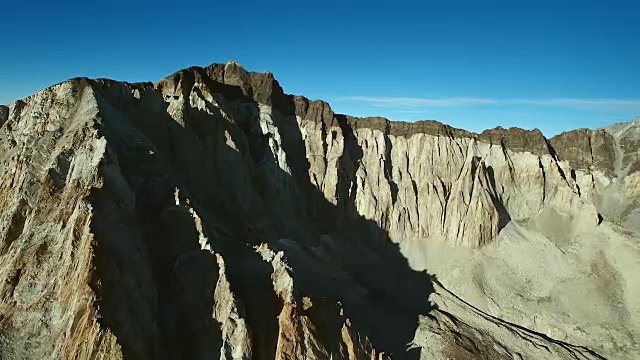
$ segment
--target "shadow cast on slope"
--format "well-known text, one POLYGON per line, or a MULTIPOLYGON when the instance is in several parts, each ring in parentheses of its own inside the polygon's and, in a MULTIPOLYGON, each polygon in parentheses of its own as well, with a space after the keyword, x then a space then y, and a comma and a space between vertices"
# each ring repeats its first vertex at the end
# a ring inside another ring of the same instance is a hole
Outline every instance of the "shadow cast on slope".
MULTIPOLYGON (((286 129, 285 134, 281 132, 282 148, 286 154, 291 174, 298 189, 297 193, 311 195, 298 197, 303 203, 297 205, 298 209, 304 209, 305 219, 317 225, 316 238, 307 239, 307 246, 323 242, 323 235, 328 235, 334 249, 330 261, 338 263, 356 281, 354 285, 365 290, 365 295, 355 300, 330 288, 338 284, 328 284, 329 288, 323 289, 324 295, 331 294, 344 305, 345 313, 351 320, 355 328, 368 336, 377 350, 381 350, 397 359, 419 359, 419 350, 407 350, 408 345, 413 341, 420 314, 426 315, 432 309, 428 297, 433 291, 432 278, 426 273, 411 269, 406 258, 401 254, 399 246, 390 240, 388 232, 372 220, 365 218, 358 213, 356 205, 357 182, 356 176, 364 154, 356 136, 345 116, 336 114, 329 124, 322 124, 325 134, 339 129, 344 139, 344 149, 338 160, 338 173, 336 197, 336 204, 329 202, 311 182, 309 172, 310 165, 306 156, 306 147, 296 117, 294 100, 292 96, 283 95, 283 99, 277 102, 280 106, 271 118, 278 129, 286 129)), ((277 162, 272 156, 268 161, 277 162)), ((272 151, 263 153, 273 155, 272 151)), ((294 241, 299 241, 294 237, 290 237, 294 241)))
MULTIPOLYGON (((344 271, 347 277, 339 282, 294 260, 291 264, 293 273, 316 282, 297 281, 299 291, 341 303, 354 328, 369 337, 374 347, 398 359, 419 359, 419 350, 406 350, 414 337, 420 314, 426 315, 431 310, 428 298, 433 291, 432 277, 425 273, 413 270, 385 229, 359 214, 355 203, 356 177, 363 151, 345 118, 337 115, 326 126, 340 128, 344 137, 345 149, 339 160, 337 202, 333 204, 311 183, 305 145, 296 119, 294 98, 281 93, 272 119, 281 136, 281 145, 289 164, 289 172, 281 169, 271 148, 273 144, 257 123, 261 107, 238 88, 203 77, 210 92, 225 99, 217 104, 228 114, 233 114, 237 123, 231 122, 213 108, 207 112, 183 104, 183 126, 167 115, 168 100, 162 98, 157 90, 145 88, 142 101, 123 94, 114 95, 101 84, 97 84, 106 99, 103 107, 112 105, 116 114, 106 123, 104 132, 111 148, 130 141, 120 137, 116 119, 131 123, 126 125, 139 141, 142 159, 131 160, 131 144, 115 150, 125 180, 134 192, 136 206, 129 223, 140 224, 130 231, 140 232, 140 251, 148 254, 152 275, 141 276, 154 284, 146 295, 157 297, 148 301, 154 308, 155 322, 136 324, 139 334, 132 334, 132 326, 116 311, 140 306, 135 299, 124 296, 105 304, 105 319, 120 341, 127 359, 143 358, 144 351, 131 351, 159 338, 156 350, 145 353, 167 359, 215 356, 215 347, 221 341, 211 314, 212 289, 218 277, 201 277, 202 273, 216 272, 212 254, 201 254, 196 234, 176 222, 188 221, 184 208, 176 207, 172 194, 176 187, 187 193, 193 207, 203 219, 204 231, 215 250, 228 261, 229 281, 243 303, 248 324, 253 330, 254 359, 271 359, 275 353, 280 303, 271 290, 255 284, 271 284, 269 267, 261 266, 250 246, 283 238, 291 239, 319 264, 344 271), (174 270, 184 262, 197 261, 186 274, 174 270), (331 249, 319 258, 308 250, 326 246, 331 249), (182 342, 176 351, 167 351, 174 336, 182 342), (176 295, 186 283, 192 300, 176 295), (199 277, 200 281, 176 280, 176 275, 199 277), (235 140, 238 150, 226 144, 225 133, 235 140), (152 111, 143 106, 143 100, 158 106, 152 111), (197 331, 213 336, 214 342, 197 331)), ((142 275, 123 273, 103 284, 103 293, 122 293, 124 285, 118 282, 142 275)), ((183 98, 192 90, 194 82, 186 72, 183 76, 183 98)), ((98 265, 125 256, 112 249, 98 265)), ((101 237, 108 237, 106 228, 101 237)))
MULTIPOLYGON (((302 242, 307 247, 324 243, 321 239, 323 234, 329 235, 334 249, 330 261, 337 263, 356 281, 348 285, 365 289, 367 296, 355 300, 335 290, 349 291, 335 283, 325 283, 327 287, 319 289, 312 288, 304 282, 300 282, 301 290, 323 296, 329 295, 344 305, 345 311, 357 329, 368 335, 377 349, 396 354, 395 358, 418 358, 417 351, 406 352, 407 346, 413 339, 417 325, 419 314, 427 314, 430 310, 429 295, 434 291, 430 277, 425 273, 412 270, 396 244, 391 241, 387 232, 374 221, 366 219, 358 214, 355 203, 356 187, 356 173, 363 155, 363 151, 345 117, 337 114, 324 132, 328 133, 332 127, 340 129, 345 142, 344 151, 338 161, 337 204, 330 203, 310 181, 309 168, 305 145, 295 114, 294 97, 285 96, 273 102, 278 104, 271 118, 280 135, 280 145, 287 158, 288 172, 279 167, 267 135, 261 129, 258 122, 259 106, 251 99, 245 98, 241 101, 250 108, 249 112, 238 116, 246 122, 240 124, 248 143, 249 153, 255 166, 273 172, 272 179, 283 183, 271 184, 272 189, 283 187, 289 192, 283 194, 280 188, 273 197, 263 196, 272 211, 282 218, 293 218, 293 224, 283 222, 277 230, 277 238, 285 237, 302 242), (314 230, 298 228, 294 223, 305 223, 314 230)), ((302 276, 308 265, 291 259, 294 273, 302 276)), ((316 285, 321 274, 315 273, 308 278, 316 285)), ((220 84, 207 84, 210 89, 216 89, 220 84)), ((227 107, 224 112, 233 113, 227 107)), ((225 107, 222 101, 218 106, 225 107)))
POLYGON ((489 195, 495 207, 498 212, 498 232, 502 230, 511 220, 510 215, 504 204, 504 203, 498 194, 499 194, 495 179, 495 172, 492 166, 487 166, 486 171, 489 183, 490 189, 489 195))

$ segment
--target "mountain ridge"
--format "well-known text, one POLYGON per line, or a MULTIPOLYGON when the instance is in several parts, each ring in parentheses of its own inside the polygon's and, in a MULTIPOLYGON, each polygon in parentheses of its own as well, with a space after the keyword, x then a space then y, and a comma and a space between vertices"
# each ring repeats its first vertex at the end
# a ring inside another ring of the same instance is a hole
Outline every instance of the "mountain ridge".
MULTIPOLYGON (((507 131, 524 132, 541 132, 538 128, 528 129, 515 126, 507 128, 500 126, 489 128, 477 133, 471 132, 462 128, 458 128, 436 120, 424 120, 408 121, 396 120, 375 116, 368 116, 362 117, 356 116, 352 116, 348 114, 334 113, 329 103, 320 99, 311 99, 301 95, 286 94, 283 90, 282 95, 287 96, 292 96, 310 104, 314 104, 319 103, 325 106, 328 106, 332 113, 339 116, 343 116, 362 121, 367 120, 376 120, 404 125, 415 124, 418 129, 420 128, 419 124, 425 123, 443 126, 454 133, 458 132, 462 134, 467 133, 471 136, 478 136, 488 132, 503 132, 507 131)), ((100 78, 76 77, 51 85, 54 86, 70 81, 93 80, 106 80, 115 81, 137 87, 153 87, 165 80, 185 72, 206 71, 219 71, 224 68, 227 64, 232 64, 240 73, 244 73, 251 77, 263 78, 267 79, 272 78, 279 88, 279 82, 275 79, 274 74, 268 71, 262 73, 246 70, 242 65, 235 61, 230 61, 226 63, 215 63, 205 66, 191 66, 177 71, 154 83, 150 81, 136 82, 121 81, 108 78, 100 78)), ((640 119, 638 118, 601 127, 597 129, 585 128, 578 128, 564 131, 549 138, 551 139, 564 133, 576 131, 587 130, 591 131, 602 130, 618 125, 625 125, 640 119)), ((6 104, 0 104, 1 112, 7 111, 9 104, 19 101, 26 101, 31 95, 6 104)), ((216 79, 224 83, 223 77, 216 79)))
POLYGON ((632 139, 584 129, 549 141, 538 131, 493 129, 477 135, 431 121, 408 127, 383 119, 369 121, 333 113, 328 103, 285 94, 271 73, 253 75, 234 63, 181 70, 155 84, 81 78, 56 85, 10 105, 0 126, 1 250, 0 355, 4 358, 68 358, 139 359, 212 358, 477 359, 631 358, 637 348, 638 288, 631 283, 638 254, 636 222, 638 185, 632 139), (619 146, 624 140, 629 144, 627 153, 619 146), (46 322, 33 321, 34 312, 46 322))

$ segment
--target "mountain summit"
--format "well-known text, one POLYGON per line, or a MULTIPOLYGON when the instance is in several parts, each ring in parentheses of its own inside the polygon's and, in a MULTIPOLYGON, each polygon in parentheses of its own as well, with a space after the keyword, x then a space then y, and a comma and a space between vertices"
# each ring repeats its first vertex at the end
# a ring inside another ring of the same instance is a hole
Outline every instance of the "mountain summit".
POLYGON ((69 80, 0 108, 0 277, 0 359, 632 359, 640 353, 640 217, 638 202, 640 191, 640 124, 636 121, 597 130, 579 129, 546 139, 540 131, 496 128, 477 134, 432 121, 409 123, 336 114, 327 103, 286 94, 272 74, 249 72, 235 62, 183 69, 154 84, 80 78, 69 80))

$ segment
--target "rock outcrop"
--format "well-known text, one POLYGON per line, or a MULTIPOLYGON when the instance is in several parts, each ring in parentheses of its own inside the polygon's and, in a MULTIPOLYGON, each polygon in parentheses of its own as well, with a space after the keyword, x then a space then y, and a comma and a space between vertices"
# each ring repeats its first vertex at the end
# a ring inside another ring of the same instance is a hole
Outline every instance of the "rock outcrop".
POLYGON ((184 69, 154 84, 80 78, 58 84, 0 109, 0 359, 502 359, 631 359, 640 352, 640 285, 634 280, 640 265, 638 194, 640 187, 638 148, 640 125, 637 121, 599 130, 576 130, 547 140, 540 131, 497 128, 476 134, 431 121, 408 123, 335 114, 327 103, 286 94, 272 75, 249 72, 234 62, 184 69))

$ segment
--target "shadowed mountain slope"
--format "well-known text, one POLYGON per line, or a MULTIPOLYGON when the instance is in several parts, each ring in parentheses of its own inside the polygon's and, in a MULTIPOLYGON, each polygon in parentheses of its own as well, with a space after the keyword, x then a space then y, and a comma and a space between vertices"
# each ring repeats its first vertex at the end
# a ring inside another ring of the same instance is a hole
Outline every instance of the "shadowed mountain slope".
POLYGON ((538 131, 497 128, 476 134, 431 121, 408 123, 335 114, 327 103, 285 94, 273 75, 248 72, 235 62, 183 69, 154 84, 80 78, 58 84, 0 109, 0 300, 0 359, 567 359, 632 358, 638 351, 640 288, 632 279, 640 266, 636 201, 638 193, 636 122, 599 130, 578 130, 547 139, 538 131))

